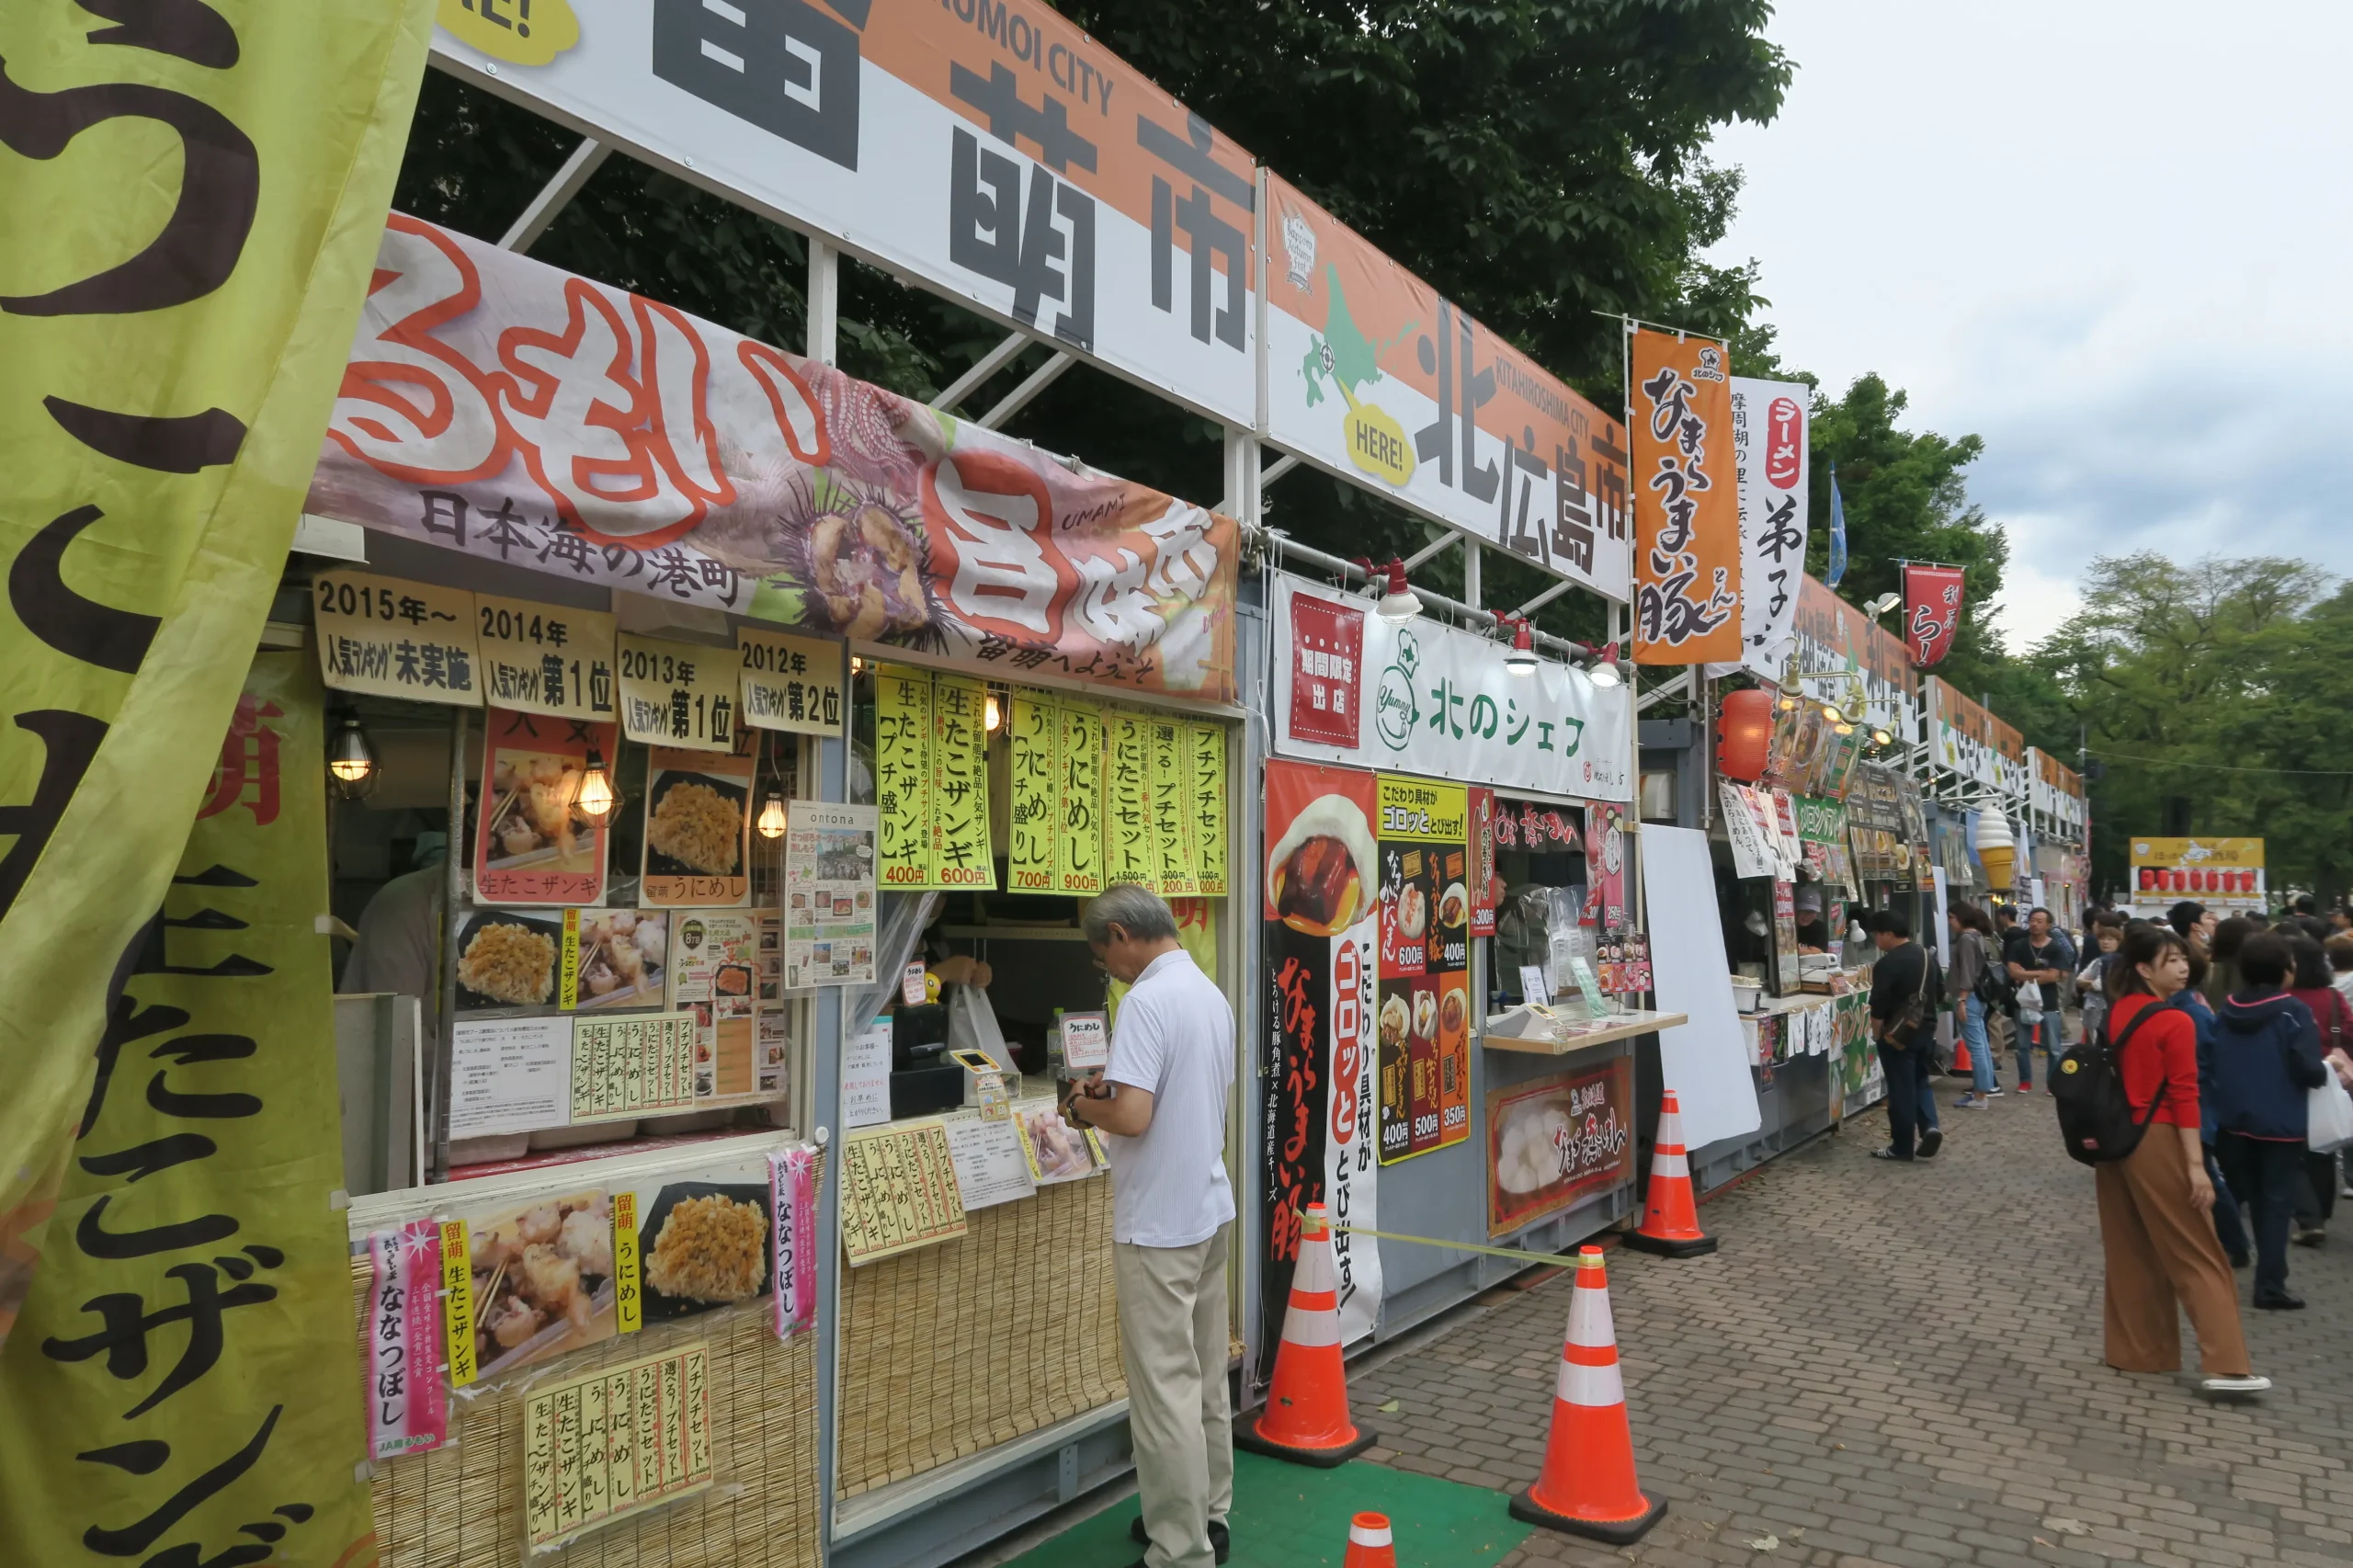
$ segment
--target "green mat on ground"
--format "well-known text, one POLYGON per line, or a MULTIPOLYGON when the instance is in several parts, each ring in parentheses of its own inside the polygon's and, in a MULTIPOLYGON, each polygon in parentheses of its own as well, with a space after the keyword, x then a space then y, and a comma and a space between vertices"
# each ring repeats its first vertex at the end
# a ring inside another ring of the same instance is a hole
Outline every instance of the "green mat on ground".
MULTIPOLYGON (((1237 1451, 1231 1568, 1336 1568, 1346 1554, 1349 1519, 1357 1511, 1381 1511, 1391 1517, 1399 1568, 1472 1568, 1498 1561, 1530 1534, 1530 1527, 1509 1517, 1504 1494, 1357 1460, 1327 1471, 1237 1451)), ((1015 1560, 1007 1568, 1124 1568, 1142 1554, 1128 1532, 1138 1505, 1130 1497, 1015 1560)))

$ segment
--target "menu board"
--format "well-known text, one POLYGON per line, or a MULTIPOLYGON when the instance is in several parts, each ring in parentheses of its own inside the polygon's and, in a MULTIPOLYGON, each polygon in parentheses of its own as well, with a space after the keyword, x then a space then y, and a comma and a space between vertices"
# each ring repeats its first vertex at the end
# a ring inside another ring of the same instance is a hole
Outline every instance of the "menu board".
POLYGON ((1773 996, 1797 995, 1802 985, 1802 963, 1799 947, 1793 882, 1778 880, 1771 884, 1771 906, 1770 934, 1773 963, 1768 972, 1773 996))
POLYGON ((1073 701, 1058 706, 1061 824, 1055 845, 1055 891, 1066 894, 1092 896, 1105 890, 1104 757, 1107 740, 1104 712, 1097 705, 1073 701))
POLYGON ((643 803, 641 902, 654 907, 743 905, 750 901, 750 839, 756 758, 748 755, 728 755, 656 745, 650 750, 643 803))
POLYGON ((880 882, 888 888, 913 890, 933 887, 932 781, 932 681, 928 672, 883 666, 876 670, 875 768, 880 882))
POLYGON ((1205 722, 1184 726, 1185 744, 1188 753, 1188 796, 1190 805, 1197 893, 1219 898, 1228 894, 1228 806, 1225 730, 1221 724, 1205 722))
POLYGON ((751 911, 690 910, 676 914, 670 968, 669 1006, 693 1017, 695 1028, 695 1093, 698 1099, 751 1095, 757 1089, 756 1022, 759 1006, 757 977, 762 915, 751 911))
POLYGON ((842 735, 847 706, 845 695, 842 645, 819 639, 745 628, 737 629, 742 725, 753 728, 837 737, 842 735))
POLYGON ((699 751, 733 752, 735 747, 735 716, 739 696, 730 665, 735 662, 729 650, 620 633, 617 638, 622 729, 629 740, 699 751))
POLYGON ((614 665, 615 618, 610 614, 475 594, 473 597, 483 687, 489 703, 497 707, 562 718, 610 721, 618 716, 614 665))
POLYGON ((1103 858, 1108 883, 1133 882, 1157 891, 1162 866, 1154 836, 1151 795, 1150 722, 1137 714, 1114 710, 1106 716, 1108 742, 1103 779, 1103 858))
POLYGON ((453 1032, 449 1131, 452 1140, 533 1131, 564 1125, 570 1119, 574 1020, 565 1017, 456 1020, 453 1032))
POLYGON ((1469 805, 1467 787, 1396 775, 1381 775, 1376 779, 1379 936, 1379 1148, 1381 1163, 1392 1163, 1461 1142, 1469 1137, 1470 1014, 1469 981, 1469 805))
POLYGON ((556 1120, 581 1123, 630 1119, 667 1110, 692 1108, 695 1096, 696 1018, 691 1012, 572 1020, 569 1116, 556 1120))
POLYGON ((532 1556, 550 1551, 574 1536, 709 1488, 713 1483, 709 1343, 696 1340, 649 1356, 531 1388, 524 1397, 522 1475, 526 1548, 532 1556))
POLYGON ((944 889, 995 888, 995 880, 991 849, 984 749, 986 735, 986 687, 981 680, 941 675, 935 677, 933 699, 932 790, 933 858, 935 885, 944 889))
POLYGON ((1024 1148, 1022 1132, 1010 1117, 984 1118, 978 1109, 953 1112, 942 1119, 958 1181, 961 1205, 966 1212, 1035 1195, 1037 1182, 1024 1148))
POLYGON ((1194 816, 1190 803, 1191 768, 1186 724, 1156 717, 1148 723, 1150 811, 1159 871, 1159 891, 1164 897, 1188 897, 1199 895, 1194 816))
POLYGON ((618 759, 613 726, 494 708, 488 710, 473 863, 476 899, 488 904, 594 905, 604 901, 608 828, 582 814, 575 802, 591 749, 608 767, 618 759))
POLYGON ((316 574, 313 593, 323 678, 329 687, 346 691, 470 707, 481 705, 474 596, 468 592, 353 572, 329 571, 316 574))
POLYGON ((841 1117, 847 1130, 886 1123, 890 1120, 889 1083, 892 1054, 893 1026, 889 1016, 881 1016, 865 1030, 846 1036, 841 1077, 841 1117))
POLYGON ((964 1235, 966 1223, 949 1140, 943 1125, 936 1119, 896 1123, 848 1132, 843 1140, 841 1227, 846 1257, 852 1267, 964 1235))
POLYGON ((876 858, 877 811, 875 807, 795 801, 789 803, 784 881, 782 983, 787 990, 801 990, 819 985, 870 984, 875 980, 876 858))
POLYGON ((1038 693, 1016 689, 1009 704, 1007 891, 1049 893, 1056 891, 1056 852, 1063 814, 1059 807, 1061 725, 1056 705, 1038 693))

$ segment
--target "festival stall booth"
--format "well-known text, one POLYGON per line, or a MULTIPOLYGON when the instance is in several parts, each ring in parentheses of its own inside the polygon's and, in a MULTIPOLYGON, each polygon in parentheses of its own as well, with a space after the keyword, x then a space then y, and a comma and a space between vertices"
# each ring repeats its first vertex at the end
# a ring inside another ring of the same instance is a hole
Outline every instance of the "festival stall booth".
POLYGON ((2240 837, 2135 837, 2131 842, 2131 903, 2143 917, 2160 918, 2174 903, 2193 901, 2227 915, 2266 912, 2269 908, 2265 865, 2265 839, 2240 837))
POLYGON ((2049 908, 2062 930, 2079 930, 2088 903, 2088 818, 2081 777, 2046 752, 2029 747, 2026 770, 2029 780, 2029 817, 2036 838, 2030 866, 2033 881, 2032 903, 2049 908))
POLYGON ((1279 1323, 1290 1269, 1282 1243, 1318 1187, 1336 1223, 1342 1343, 1392 1335, 1514 1272, 1511 1262, 1415 1242, 1382 1242, 1352 1230, 1554 1254, 1625 1216, 1636 1206, 1635 1040, 1684 1019, 1642 1007, 1650 962, 1631 900, 1631 701, 1627 688, 1549 659, 1515 672, 1495 641, 1427 619, 1388 619, 1367 599, 1279 574, 1270 578, 1272 758, 1266 765, 1261 899, 1263 1188, 1270 1248, 1258 1278, 1263 1323, 1279 1323))
MULTIPOLYGON (((1074 924, 1085 897, 1128 879, 1170 894, 1202 967, 1233 989, 1230 862, 1237 523, 902 400, 816 363, 427 224, 394 218, 307 506, 298 574, 309 641, 335 702, 336 904, 355 942, 355 993, 339 998, 354 1290, 370 1365, 375 1514, 385 1563, 506 1564, 559 1550, 672 1567, 849 1560, 842 1542, 917 1518, 929 1535, 993 1530, 934 1505, 1038 1457, 1108 1476, 1126 1455, 1103 1151, 1057 1114, 1057 1080, 1102 1058, 1110 1004, 1074 924), (451 846, 445 866, 393 879, 438 832, 451 846)), ((254 734, 321 701, 310 691, 256 690, 254 734)))

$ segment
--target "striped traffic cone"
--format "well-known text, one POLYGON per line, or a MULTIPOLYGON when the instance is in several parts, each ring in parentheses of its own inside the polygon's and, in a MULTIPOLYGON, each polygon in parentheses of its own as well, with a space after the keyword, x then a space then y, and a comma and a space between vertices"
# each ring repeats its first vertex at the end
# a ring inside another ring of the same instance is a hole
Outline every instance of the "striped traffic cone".
POLYGON ((1372 1446, 1374 1434, 1356 1428, 1349 1419, 1336 1302, 1336 1274, 1328 1221, 1322 1203, 1306 1207, 1290 1298, 1266 1404, 1254 1421, 1234 1433, 1234 1444, 1252 1451, 1323 1468, 1336 1467, 1372 1446))
POLYGON ((1715 1252, 1718 1243, 1699 1230, 1686 1148, 1682 1140, 1678 1101, 1673 1089, 1664 1093, 1651 1168, 1646 1206, 1641 1227, 1625 1238, 1629 1246, 1673 1257, 1688 1257, 1715 1252))
POLYGON ((1341 1568, 1397 1568, 1392 1528, 1388 1516, 1375 1512, 1358 1512, 1352 1517, 1347 1547, 1341 1568))
POLYGON ((1620 1545, 1637 1540, 1665 1513, 1665 1500, 1649 1500, 1639 1489, 1601 1248, 1590 1245, 1581 1248, 1545 1457, 1538 1481, 1508 1504, 1511 1516, 1523 1521, 1620 1545))

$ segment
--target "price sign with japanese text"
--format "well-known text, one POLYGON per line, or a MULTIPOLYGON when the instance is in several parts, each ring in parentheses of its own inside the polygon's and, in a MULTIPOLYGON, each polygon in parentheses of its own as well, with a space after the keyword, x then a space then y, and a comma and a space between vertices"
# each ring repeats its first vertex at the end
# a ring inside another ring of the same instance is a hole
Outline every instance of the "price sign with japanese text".
POLYGON ((709 1342, 699 1340, 529 1390, 523 1400, 522 1502, 527 1556, 539 1556, 582 1534, 712 1486, 709 1342))
POLYGON ((347 691, 469 707, 483 702, 475 628, 475 597, 469 592, 358 573, 327 572, 316 575, 313 595, 322 671, 326 686, 347 691))
POLYGON ((1189 763, 1185 725, 1173 720, 1155 718, 1147 722, 1147 741, 1150 756, 1150 798, 1152 824, 1160 877, 1159 889, 1165 897, 1190 897, 1199 894, 1193 815, 1188 795, 1189 763))
POLYGON ((940 675, 934 682, 933 795, 934 886, 950 889, 995 887, 991 851, 984 747, 986 737, 986 689, 980 680, 940 675))
POLYGON ((754 728, 839 737, 843 732, 847 705, 842 645, 823 639, 737 628, 741 722, 754 728))
POLYGON ((735 683, 730 680, 728 650, 625 634, 617 637, 623 731, 627 738, 646 744, 719 752, 733 751, 738 696, 735 683))
POLYGON ((1038 693, 1016 690, 1010 703, 1008 776, 1009 787, 1007 884, 1011 892, 1052 892, 1056 888, 1056 850, 1061 815, 1058 798, 1060 787, 1059 716, 1054 705, 1038 693))
POLYGON ((1104 890, 1103 766, 1106 741, 1105 720, 1101 708, 1081 701, 1066 701, 1058 708, 1061 824, 1055 846, 1056 892, 1090 896, 1104 890))
POLYGON ((1199 894, 1206 896, 1226 896, 1230 891, 1228 878, 1228 801, 1226 773, 1226 735, 1222 725, 1199 722, 1186 727, 1186 744, 1189 753, 1188 796, 1192 820, 1199 894))
POLYGON ((1103 781, 1103 858, 1108 883, 1134 882, 1157 891, 1161 869, 1152 833, 1150 773, 1149 721, 1136 714, 1112 711, 1106 720, 1108 741, 1103 781))
POLYGON ((608 720, 617 716, 614 675, 615 619, 611 614, 478 595, 473 596, 483 687, 493 706, 560 717, 608 720))
POLYGON ((927 672, 884 666, 876 671, 875 772, 879 828, 880 881, 883 887, 905 890, 926 888, 933 884, 931 812, 932 680, 927 672))

